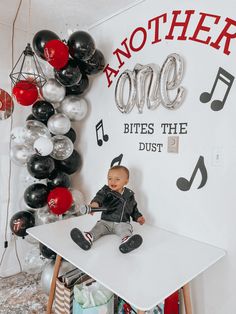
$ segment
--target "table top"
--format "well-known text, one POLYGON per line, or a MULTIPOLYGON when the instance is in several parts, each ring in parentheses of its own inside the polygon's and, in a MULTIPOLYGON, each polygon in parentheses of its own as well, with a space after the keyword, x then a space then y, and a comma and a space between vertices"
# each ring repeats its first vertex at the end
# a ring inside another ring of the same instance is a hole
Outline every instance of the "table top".
POLYGON ((127 254, 122 254, 119 250, 120 240, 118 236, 114 235, 108 235, 101 238, 95 242, 89 251, 84 251, 73 242, 70 237, 70 233, 71 229, 76 227, 83 231, 89 231, 94 225, 101 215, 95 214, 94 216, 88 215, 58 221, 54 223, 42 225, 27 229, 28 233, 74 265, 92 277, 103 285, 138 309, 143 311, 148 310, 164 300, 168 296, 180 288, 220 259, 225 255, 225 251, 219 248, 155 227, 146 224, 141 226, 136 223, 132 223, 134 229, 134 233, 139 233, 143 239, 143 244, 137 249, 127 254))

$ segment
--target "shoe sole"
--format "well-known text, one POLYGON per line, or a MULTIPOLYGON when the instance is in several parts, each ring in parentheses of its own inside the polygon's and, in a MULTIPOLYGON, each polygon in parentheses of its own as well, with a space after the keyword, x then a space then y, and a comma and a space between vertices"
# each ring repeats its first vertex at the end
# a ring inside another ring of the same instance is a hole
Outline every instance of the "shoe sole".
POLYGON ((72 239, 78 246, 84 250, 89 250, 91 248, 91 244, 85 239, 83 234, 79 229, 75 228, 73 228, 70 233, 70 235, 72 239))
POLYGON ((127 241, 119 246, 119 250, 123 253, 128 253, 137 248, 142 244, 143 240, 141 236, 137 234, 132 236, 127 240, 127 241))

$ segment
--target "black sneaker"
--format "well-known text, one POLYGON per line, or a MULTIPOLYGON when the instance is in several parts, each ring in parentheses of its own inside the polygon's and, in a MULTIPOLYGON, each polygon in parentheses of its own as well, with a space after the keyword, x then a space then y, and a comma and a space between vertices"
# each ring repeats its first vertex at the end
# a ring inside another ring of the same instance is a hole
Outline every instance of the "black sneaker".
POLYGON ((137 248, 141 245, 143 241, 142 237, 138 234, 136 234, 123 240, 122 244, 119 246, 119 250, 123 253, 128 253, 137 248))
POLYGON ((92 237, 90 233, 86 232, 84 233, 79 230, 80 229, 74 228, 73 228, 70 233, 72 239, 78 246, 84 250, 89 250, 91 248, 92 244, 92 237))

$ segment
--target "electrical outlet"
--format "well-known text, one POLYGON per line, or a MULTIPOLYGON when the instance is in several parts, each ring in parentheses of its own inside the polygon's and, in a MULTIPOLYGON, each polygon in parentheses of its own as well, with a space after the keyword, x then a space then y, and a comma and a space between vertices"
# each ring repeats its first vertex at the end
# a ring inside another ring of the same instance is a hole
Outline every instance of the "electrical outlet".
POLYGON ((179 151, 179 136, 168 136, 167 151, 169 153, 178 153, 179 151))

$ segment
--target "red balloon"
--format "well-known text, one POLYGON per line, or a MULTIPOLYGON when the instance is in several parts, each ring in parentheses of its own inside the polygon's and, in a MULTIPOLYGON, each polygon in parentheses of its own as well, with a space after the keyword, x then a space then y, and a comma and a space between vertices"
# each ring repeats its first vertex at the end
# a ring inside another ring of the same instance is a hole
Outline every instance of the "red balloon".
POLYGON ((46 60, 57 70, 59 70, 63 68, 68 63, 69 57, 69 50, 68 46, 61 41, 54 39, 56 40, 51 40, 46 43, 44 49, 44 55, 46 60))
POLYGON ((50 209, 54 214, 59 215, 64 213, 68 210, 69 210, 72 204, 73 200, 71 192, 66 188, 64 187, 57 187, 50 191, 50 192, 47 199, 47 202, 50 209))
POLYGON ((38 90, 35 84, 26 80, 21 80, 14 85, 12 92, 16 99, 18 103, 24 106, 29 106, 33 104, 38 98, 38 90))

